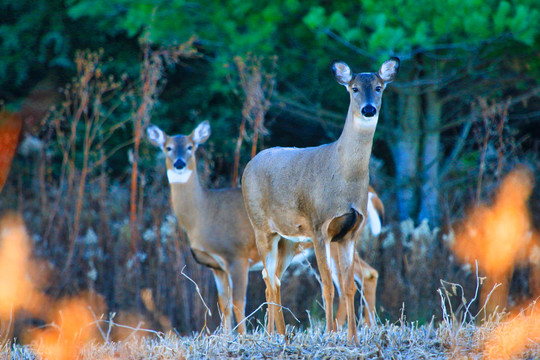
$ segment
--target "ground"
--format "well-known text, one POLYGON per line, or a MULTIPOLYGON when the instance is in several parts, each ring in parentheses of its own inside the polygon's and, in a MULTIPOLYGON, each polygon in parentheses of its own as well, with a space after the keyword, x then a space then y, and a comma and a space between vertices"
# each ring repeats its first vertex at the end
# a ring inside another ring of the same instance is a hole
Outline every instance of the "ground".
MULTIPOLYGON (((493 348, 490 336, 500 323, 499 319, 479 326, 452 321, 446 321, 437 325, 431 324, 420 326, 414 323, 380 324, 372 328, 363 327, 359 329, 359 346, 347 343, 345 331, 325 336, 323 324, 315 324, 311 329, 303 330, 288 328, 290 335, 288 340, 280 336, 270 337, 261 330, 244 335, 233 335, 227 336, 222 334, 198 335, 183 337, 172 334, 153 334, 145 338, 140 330, 129 340, 118 342, 103 342, 84 345, 80 351, 78 359, 255 359, 443 359, 511 359, 507 351, 493 348)), ((24 359, 38 359, 29 347, 5 345, 0 358, 24 359)), ((526 352, 521 352, 519 358, 533 359, 540 357, 540 345, 530 343, 526 352)))

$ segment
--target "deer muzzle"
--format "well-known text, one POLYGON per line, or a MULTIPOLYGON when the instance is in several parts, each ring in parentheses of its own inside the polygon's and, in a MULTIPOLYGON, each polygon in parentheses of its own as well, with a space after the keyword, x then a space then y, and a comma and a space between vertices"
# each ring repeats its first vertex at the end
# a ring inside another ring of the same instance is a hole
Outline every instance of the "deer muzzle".
POLYGON ((182 170, 186 165, 186 163, 181 159, 176 159, 173 165, 176 170, 182 170))
POLYGON ((377 109, 373 106, 369 104, 360 109, 363 116, 369 118, 375 116, 377 112, 377 109))

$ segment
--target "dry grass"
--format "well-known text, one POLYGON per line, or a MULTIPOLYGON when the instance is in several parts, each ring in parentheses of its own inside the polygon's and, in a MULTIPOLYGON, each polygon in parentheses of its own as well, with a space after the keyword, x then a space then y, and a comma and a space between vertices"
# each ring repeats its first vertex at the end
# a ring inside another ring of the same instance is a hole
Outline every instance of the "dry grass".
MULTIPOLYGON (((22 339, 24 346, 7 337, 4 345, 0 349, 0 359, 208 359, 228 359, 232 358, 261 359, 298 359, 302 358, 331 359, 491 359, 536 358, 540 355, 540 341, 539 312, 534 302, 519 312, 492 316, 479 325, 475 325, 483 308, 478 302, 481 280, 477 265, 474 296, 467 296, 465 287, 455 283, 442 281, 438 291, 430 294, 433 303, 439 297, 439 310, 442 314, 442 321, 433 320, 422 325, 417 322, 407 321, 407 313, 403 308, 397 322, 381 320, 373 328, 359 327, 359 344, 349 344, 346 339, 346 331, 325 335, 323 323, 312 319, 307 311, 310 326, 288 329, 288 339, 281 336, 270 336, 260 327, 246 335, 225 335, 219 332, 211 334, 200 327, 200 332, 185 337, 171 331, 166 334, 144 329, 153 325, 144 322, 144 317, 138 317, 132 321, 122 321, 120 316, 107 315, 104 299, 98 295, 84 297, 64 298, 42 302, 35 317, 43 320, 46 325, 36 327, 31 325, 22 339), (114 335, 119 329, 125 330, 122 338, 114 335)), ((4 237, 0 243, 14 245, 17 238, 30 242, 20 216, 13 214, 6 216, 0 234, 4 237)), ((7 259, 14 258, 21 268, 29 268, 31 250, 24 247, 21 255, 11 247, 2 250, 7 259)), ((18 314, 14 307, 5 312, 3 325, 12 326, 12 321, 18 314)), ((145 289, 142 293, 150 310, 157 310, 150 291, 145 289)), ((428 236, 420 231, 412 231, 410 241, 428 236)), ((433 309, 425 311, 433 319, 437 318, 433 309)), ((250 316, 250 323, 257 323, 254 311, 250 316)), ((19 278, 24 277, 25 271, 21 269, 19 278)), ((160 328, 172 328, 169 324, 160 328)), ((10 268, 12 275, 16 266, 10 268)), ((417 256, 410 256, 413 262, 417 256)), ((422 248, 416 244, 413 248, 422 248)), ((14 299, 11 304, 18 304, 14 299)))
MULTIPOLYGON (((491 357, 492 352, 484 346, 502 323, 502 318, 497 318, 477 327, 471 323, 465 325, 443 321, 437 327, 432 324, 420 326, 414 323, 380 324, 372 328, 362 327, 359 332, 359 345, 354 345, 347 343, 345 331, 325 336, 323 324, 319 323, 306 330, 289 329, 290 337, 287 342, 282 336, 270 337, 261 330, 242 336, 236 335, 227 336, 219 333, 208 335, 181 337, 171 333, 151 337, 133 337, 130 341, 93 343, 84 346, 77 359, 239 359, 381 359, 508 359, 513 358, 503 351, 491 357)), ((29 347, 17 345, 5 345, 0 351, 0 358, 21 359, 38 359, 29 347)), ((540 345, 531 343, 527 350, 519 354, 520 359, 532 359, 540 356, 540 345)))

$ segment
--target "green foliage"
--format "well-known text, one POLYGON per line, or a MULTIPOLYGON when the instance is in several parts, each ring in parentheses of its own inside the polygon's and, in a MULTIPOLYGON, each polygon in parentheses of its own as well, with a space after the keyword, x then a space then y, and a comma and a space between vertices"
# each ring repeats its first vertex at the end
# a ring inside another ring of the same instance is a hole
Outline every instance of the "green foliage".
MULTIPOLYGON (((0 48, 3 57, 0 63, 0 85, 15 99, 24 96, 33 84, 53 68, 69 75, 74 74, 73 56, 76 49, 104 50, 104 59, 113 59, 104 66, 104 72, 117 75, 127 73, 130 81, 138 81, 140 59, 140 39, 145 38, 156 47, 184 42, 195 33, 198 39, 196 45, 202 56, 167 69, 167 84, 155 108, 152 120, 172 133, 191 130, 197 122, 208 119, 216 130, 210 141, 214 158, 219 156, 225 170, 232 156, 240 122, 243 96, 238 86, 238 72, 233 60, 236 55, 244 58, 250 54, 266 58, 278 55, 275 94, 295 101, 310 109, 328 110, 345 116, 348 98, 330 74, 329 65, 333 59, 344 59, 357 71, 374 71, 382 60, 393 54, 399 55, 403 61, 399 82, 407 83, 421 72, 424 78, 436 78, 450 73, 453 77, 442 91, 450 93, 457 89, 471 89, 472 95, 478 91, 497 91, 497 96, 504 96, 508 87, 481 89, 474 87, 486 76, 494 78, 511 70, 512 76, 533 77, 540 72, 540 62, 534 54, 540 34, 540 5, 534 0, 473 0, 464 2, 456 0, 364 0, 360 2, 308 0, 279 0, 270 2, 202 0, 198 1, 178 0, 6 0, 0 6, 0 48), (455 76, 465 70, 467 74, 455 76)), ((268 114, 272 139, 263 139, 266 145, 295 143, 299 146, 314 145, 334 139, 341 124, 327 126, 337 117, 323 119, 319 124, 285 111, 279 106, 273 106, 268 114), (311 127, 306 135, 299 144, 295 131, 298 126, 311 127)), ((469 99, 453 103, 456 109, 469 99)), ((384 105, 400 103, 389 99, 384 105)), ((526 88, 530 83, 518 84, 526 88)))
POLYGON ((511 34, 517 40, 532 47, 540 32, 540 15, 538 3, 515 0, 510 2, 497 0, 485 1, 466 1, 446 0, 440 1, 418 0, 406 0, 402 1, 390 0, 383 1, 365 0, 360 7, 357 3, 349 3, 343 11, 345 5, 341 2, 333 10, 313 6, 303 20, 309 28, 323 31, 332 30, 347 40, 364 44, 372 54, 408 53, 417 47, 429 48, 434 45, 464 42, 481 42, 505 34, 511 34), (352 33, 351 26, 356 30, 352 33))
MULTIPOLYGON (((139 0, 135 1, 115 0, 68 0, 68 15, 78 21, 86 19, 95 23, 98 30, 113 36, 120 34, 130 37, 145 37, 156 45, 165 45, 182 42, 195 33, 198 38, 198 45, 204 56, 201 60, 188 63, 188 68, 170 69, 169 75, 170 81, 163 95, 162 116, 157 122, 172 123, 174 132, 182 130, 205 118, 210 120, 213 127, 227 130, 213 133, 211 141, 216 143, 218 156, 230 158, 235 143, 231 140, 237 137, 243 98, 237 84, 238 78, 236 66, 233 61, 235 56, 246 57, 249 53, 268 58, 278 53, 280 57, 277 78, 298 80, 310 85, 302 84, 302 88, 310 88, 320 97, 321 87, 311 88, 315 82, 310 74, 327 74, 331 56, 317 43, 326 44, 328 39, 314 37, 312 32, 301 20, 312 4, 295 0, 284 0, 264 4, 235 0, 226 2, 206 0, 195 3, 181 0, 139 0), (174 91, 174 96, 169 95, 167 91, 174 91)), ((334 82, 330 77, 325 76, 330 84, 334 82)))
POLYGON ((66 33, 65 14, 61 11, 62 1, 58 0, 45 1, 17 0, 8 0, 0 3, 0 52, 2 56, 0 63, 0 87, 4 88, 8 86, 19 86, 29 79, 32 74, 45 68, 55 66, 66 68, 71 64, 69 52, 69 38, 66 33))

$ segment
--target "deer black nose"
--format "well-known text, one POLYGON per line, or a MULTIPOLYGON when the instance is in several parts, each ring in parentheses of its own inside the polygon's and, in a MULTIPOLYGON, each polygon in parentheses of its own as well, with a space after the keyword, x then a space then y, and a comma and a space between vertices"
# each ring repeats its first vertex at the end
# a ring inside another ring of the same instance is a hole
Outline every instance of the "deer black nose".
POLYGON ((183 169, 186 165, 186 164, 182 159, 178 159, 174 162, 173 166, 174 164, 175 169, 179 170, 183 169))
POLYGON ((377 112, 376 108, 371 105, 367 105, 362 108, 361 113, 366 117, 373 117, 376 113, 377 112))

